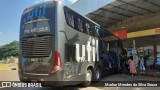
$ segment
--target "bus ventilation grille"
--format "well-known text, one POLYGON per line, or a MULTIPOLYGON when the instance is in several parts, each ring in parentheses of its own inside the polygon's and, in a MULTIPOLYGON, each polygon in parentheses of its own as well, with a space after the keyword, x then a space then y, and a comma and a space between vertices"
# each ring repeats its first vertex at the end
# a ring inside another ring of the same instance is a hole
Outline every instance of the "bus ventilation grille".
POLYGON ((35 37, 23 38, 22 41, 22 53, 23 57, 48 57, 50 54, 50 52, 52 48, 51 49, 52 43, 52 37, 50 36, 43 36, 39 37, 35 37))

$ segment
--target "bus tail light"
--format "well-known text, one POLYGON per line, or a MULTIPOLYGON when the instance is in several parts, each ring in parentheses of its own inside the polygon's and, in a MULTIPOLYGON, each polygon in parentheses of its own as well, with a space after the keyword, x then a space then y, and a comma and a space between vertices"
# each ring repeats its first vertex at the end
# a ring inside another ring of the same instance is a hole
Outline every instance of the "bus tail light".
POLYGON ((57 2, 57 0, 53 0, 53 2, 57 2))
POLYGON ((60 55, 60 54, 57 50, 54 54, 54 59, 53 66, 50 72, 52 74, 58 72, 62 70, 62 61, 60 55))

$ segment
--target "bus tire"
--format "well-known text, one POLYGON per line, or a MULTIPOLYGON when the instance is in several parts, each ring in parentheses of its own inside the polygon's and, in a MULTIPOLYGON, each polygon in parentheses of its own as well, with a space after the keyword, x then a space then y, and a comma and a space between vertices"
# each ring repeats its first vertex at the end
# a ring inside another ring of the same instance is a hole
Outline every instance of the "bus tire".
POLYGON ((84 86, 85 87, 90 85, 92 81, 92 71, 90 70, 86 70, 85 79, 85 80, 86 81, 82 82, 82 86, 84 86))
POLYGON ((95 73, 95 81, 97 81, 101 78, 102 72, 100 68, 98 66, 95 73))

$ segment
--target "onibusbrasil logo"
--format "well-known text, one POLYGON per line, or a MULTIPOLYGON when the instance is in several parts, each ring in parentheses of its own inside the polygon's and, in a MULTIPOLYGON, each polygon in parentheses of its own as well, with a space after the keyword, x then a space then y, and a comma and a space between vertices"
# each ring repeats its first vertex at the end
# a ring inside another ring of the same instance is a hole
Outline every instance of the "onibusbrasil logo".
POLYGON ((15 82, 1 82, 1 87, 42 87, 41 83, 29 83, 15 82))

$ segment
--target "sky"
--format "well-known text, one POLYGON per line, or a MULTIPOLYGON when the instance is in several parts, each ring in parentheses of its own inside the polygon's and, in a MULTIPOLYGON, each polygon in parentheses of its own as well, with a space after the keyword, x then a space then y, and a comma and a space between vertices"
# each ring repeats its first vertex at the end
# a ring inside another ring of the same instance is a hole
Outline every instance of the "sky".
MULTIPOLYGON (((19 35, 20 21, 23 10, 26 8, 41 2, 48 1, 50 0, 0 0, 0 46, 6 44, 7 44, 15 40, 19 41, 19 35)), ((67 5, 71 5, 73 3, 77 1, 78 0, 63 0, 67 5)))
MULTIPOLYGON (((53 1, 51 0, 0 0, 0 46, 3 45, 7 44, 15 40, 19 41, 19 36, 20 22, 21 16, 24 9, 26 9, 26 8, 39 3, 41 2, 48 1, 53 1)), ((69 6, 76 2, 77 1, 79 0, 61 0, 63 1, 69 6)), ((112 0, 107 0, 110 1, 112 0)))

